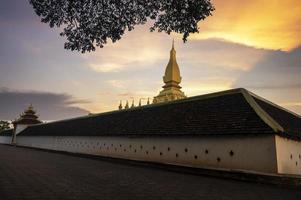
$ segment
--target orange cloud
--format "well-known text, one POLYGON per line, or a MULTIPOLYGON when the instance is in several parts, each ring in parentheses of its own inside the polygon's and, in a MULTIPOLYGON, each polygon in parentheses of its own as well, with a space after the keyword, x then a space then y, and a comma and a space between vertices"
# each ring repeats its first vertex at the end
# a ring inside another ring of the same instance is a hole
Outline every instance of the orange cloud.
POLYGON ((232 89, 232 86, 235 81, 235 79, 219 77, 213 77, 209 78, 205 78, 201 80, 188 81, 185 83, 183 83, 183 91, 184 89, 186 95, 191 96, 195 96, 199 95, 204 94, 221 91, 225 90, 232 89))
POLYGON ((200 23, 200 34, 196 34, 192 36, 193 39, 216 38, 222 38, 233 42, 240 43, 260 48, 275 49, 290 50, 301 44, 301 7, 300 0, 288 0, 284 1, 278 0, 226 0, 228 1, 220 0, 213 0, 216 9, 212 16, 200 23))

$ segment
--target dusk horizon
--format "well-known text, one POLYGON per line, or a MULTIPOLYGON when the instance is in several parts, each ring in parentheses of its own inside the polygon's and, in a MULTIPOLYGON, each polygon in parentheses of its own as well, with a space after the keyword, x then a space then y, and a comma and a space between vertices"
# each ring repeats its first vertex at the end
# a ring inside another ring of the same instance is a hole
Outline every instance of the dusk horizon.
POLYGON ((216 9, 211 16, 199 23, 200 33, 191 35, 184 44, 181 35, 149 32, 150 23, 138 26, 132 31, 126 32, 122 39, 114 43, 110 42, 102 48, 98 48, 93 52, 83 53, 64 49, 65 38, 58 35, 61 30, 55 28, 51 29, 47 24, 41 23, 28 1, 5 0, 1 2, 0 13, 0 39, 1 43, 0 52, 0 120, 15 120, 32 103, 41 120, 49 121, 72 118, 90 114, 118 110, 119 101, 138 104, 139 99, 143 98, 142 103, 146 104, 147 98, 153 99, 162 89, 164 71, 169 59, 169 54, 173 38, 175 42, 175 48, 182 79, 181 86, 184 93, 189 97, 237 88, 244 88, 277 104, 300 115, 301 111, 301 31, 301 24, 300 3, 296 0, 281 2, 272 0, 240 1, 233 0, 225 2, 218 0, 212 1, 216 9), (283 10, 284 5, 290 7, 283 10))
POLYGON ((301 7, 300 0, 143 0, 1 0, 0 7, 0 189, 1 200, 63 199, 70 200, 102 199, 117 200, 163 200, 167 199, 188 200, 255 200, 259 199, 288 200, 301 200, 301 7))

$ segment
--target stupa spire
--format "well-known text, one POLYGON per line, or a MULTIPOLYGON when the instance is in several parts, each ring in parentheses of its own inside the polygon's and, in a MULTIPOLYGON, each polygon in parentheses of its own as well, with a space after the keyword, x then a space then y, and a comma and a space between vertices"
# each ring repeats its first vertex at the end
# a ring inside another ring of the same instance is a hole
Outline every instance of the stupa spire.
POLYGON ((167 65, 165 70, 165 74, 163 78, 163 80, 165 84, 163 87, 164 88, 169 86, 173 86, 178 87, 180 88, 179 84, 181 81, 181 79, 179 67, 177 63, 176 56, 176 51, 174 47, 174 39, 172 43, 172 48, 170 51, 170 56, 169 61, 167 65))
POLYGON ((163 77, 164 84, 163 89, 159 94, 158 96, 154 97, 153 103, 157 103, 171 101, 186 98, 185 94, 180 90, 181 88, 180 84, 181 82, 182 77, 180 75, 180 71, 176 58, 176 52, 174 43, 174 39, 172 42, 172 47, 170 51, 170 54, 169 61, 166 67, 164 76, 163 77))
POLYGON ((174 50, 174 38, 172 41, 172 50, 174 50))

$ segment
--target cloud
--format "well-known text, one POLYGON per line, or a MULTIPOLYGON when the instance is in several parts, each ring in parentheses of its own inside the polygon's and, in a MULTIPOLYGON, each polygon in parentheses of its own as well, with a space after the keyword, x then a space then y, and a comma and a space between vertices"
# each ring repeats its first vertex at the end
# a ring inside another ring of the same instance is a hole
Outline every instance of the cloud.
POLYGON ((189 96, 193 96, 197 95, 204 94, 226 90, 228 90, 232 88, 232 85, 235 80, 235 79, 228 78, 222 77, 207 77, 209 78, 204 78, 200 80, 196 80, 192 81, 190 80, 187 81, 183 84, 185 93, 189 96))
POLYGON ((6 116, 13 120, 30 102, 34 103, 42 119, 68 118, 82 113, 81 110, 67 110, 80 107, 93 112, 102 112, 117 109, 120 100, 128 100, 134 96, 136 104, 139 98, 144 98, 156 96, 162 88, 163 83, 162 77, 169 58, 172 36, 176 39, 177 60, 181 70, 183 91, 189 96, 198 95, 231 88, 243 86, 255 91, 267 98, 292 107, 291 103, 300 102, 299 93, 300 83, 298 79, 300 75, 298 53, 269 50, 261 48, 282 49, 289 50, 300 43, 300 5, 299 0, 280 1, 266 0, 242 1, 232 0, 213 0, 216 10, 213 15, 200 24, 200 34, 194 36, 184 44, 175 34, 153 33, 148 32, 149 24, 135 27, 134 31, 126 32, 121 40, 114 44, 110 43, 103 49, 98 48, 95 52, 83 54, 62 49, 65 38, 60 37, 57 29, 50 29, 48 25, 41 22, 27 1, 11 0, 5 0, 0 7, 0 44, 0 84, 20 91, 2 90, 1 94, 14 93, 6 103, 7 109, 0 105, 0 116, 6 116), (88 97, 91 102, 75 100, 73 96, 83 99, 88 97), (16 100, 24 98, 21 94, 29 98, 10 105, 16 100), (50 91, 50 93, 28 91, 50 91), (43 99, 43 102, 32 99, 43 99))
POLYGON ((30 21, 34 18, 35 14, 33 9, 29 3, 29 1, 9 0, 1 0, 0 13, 0 24, 3 23, 13 23, 11 22, 18 23, 22 23, 30 21))
POLYGON ((213 3, 216 9, 212 16, 199 24, 200 30, 200 34, 195 34, 190 37, 195 39, 214 38, 222 38, 234 42, 262 48, 290 50, 301 44, 301 7, 300 0, 288 0, 284 1, 266 0, 226 0, 212 0, 213 3))
POLYGON ((289 52, 280 51, 276 51, 272 52, 267 56, 256 64, 251 70, 245 73, 237 80, 236 85, 240 85, 251 88, 266 89, 291 89, 295 88, 297 89, 301 89, 301 80, 300 76, 301 72, 301 46, 289 52))
POLYGON ((108 80, 107 83, 113 87, 115 88, 122 89, 126 88, 126 81, 118 80, 108 80))
POLYGON ((66 94, 50 93, 46 92, 26 91, 21 91, 11 90, 7 88, 0 88, 0 119, 5 119, 9 120, 17 118, 31 102, 39 115, 41 120, 55 120, 75 117, 85 115, 89 112, 74 105, 78 104, 82 104, 90 102, 86 100, 78 100, 74 99, 71 95, 66 94))
POLYGON ((110 42, 102 49, 98 49, 97 51, 82 55, 82 56, 88 64, 87 66, 91 69, 97 72, 101 73, 105 73, 129 71, 134 71, 138 69, 147 69, 148 67, 165 58, 165 54, 160 53, 164 51, 166 44, 170 47, 171 45, 171 38, 167 34, 157 33, 150 33, 149 30, 150 24, 145 25, 136 27, 135 30, 126 33, 121 40, 115 43, 110 42))
POLYGON ((249 46, 214 38, 216 39, 207 39, 190 42, 186 47, 181 45, 180 51, 182 51, 179 58, 192 62, 199 64, 199 67, 207 66, 209 65, 213 67, 214 66, 217 68, 222 68, 232 70, 241 70, 245 71, 251 68, 260 60, 270 52, 269 50, 256 48, 249 46))
POLYGON ((122 70, 122 65, 114 63, 105 63, 99 64, 91 63, 90 62, 89 67, 97 72, 103 72, 101 73, 112 72, 116 72, 120 71, 121 68, 122 70))
POLYGON ((118 96, 123 97, 128 97, 135 96, 131 93, 121 93, 119 94, 118 95, 118 96))
POLYGON ((300 76, 301 72, 301 46, 289 52, 280 51, 276 51, 272 52, 267 56, 255 65, 251 70, 241 74, 240 78, 233 84, 233 87, 244 87, 254 91, 259 94, 264 96, 269 99, 297 112, 301 113, 300 105, 296 104, 294 106, 291 102, 297 103, 301 101, 301 80, 300 76))
MULTIPOLYGON (((168 62, 169 56, 169 51, 171 47, 172 38, 165 34, 153 33, 149 33, 147 24, 144 26, 140 26, 133 31, 127 33, 123 39, 114 44, 108 44, 105 48, 89 54, 82 55, 87 64, 86 66, 90 69, 97 72, 107 74, 119 72, 122 73, 126 72, 135 73, 139 71, 155 70, 159 67, 164 68, 168 62)), ((184 44, 181 39, 176 38, 176 46, 178 61, 186 63, 193 66, 204 67, 211 66, 211 68, 221 68, 233 70, 248 70, 258 61, 267 54, 269 50, 251 47, 243 44, 235 43, 220 39, 215 38, 190 41, 184 44)))
MULTIPOLYGON (((301 83, 286 83, 284 84, 280 82, 280 83, 275 82, 272 86, 271 83, 251 83, 247 85, 243 86, 253 89, 257 89, 272 90, 278 90, 285 89, 283 90, 292 89, 300 89, 301 87, 301 83), (264 85, 261 85, 262 84, 264 85)), ((234 84, 236 85, 239 83, 234 84)), ((294 82, 293 80, 292 82, 294 82)), ((240 82, 239 84, 241 84, 240 82)))

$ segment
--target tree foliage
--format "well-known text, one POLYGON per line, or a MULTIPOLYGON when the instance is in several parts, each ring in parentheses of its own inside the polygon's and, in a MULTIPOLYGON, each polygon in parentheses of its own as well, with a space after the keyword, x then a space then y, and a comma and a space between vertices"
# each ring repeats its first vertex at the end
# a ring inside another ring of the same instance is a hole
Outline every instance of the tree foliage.
POLYGON ((146 23, 149 19, 154 21, 150 31, 166 32, 168 34, 175 32, 183 34, 183 40, 186 41, 190 33, 194 33, 198 32, 198 22, 211 15, 214 8, 209 0, 29 0, 33 7, 37 15, 41 17, 41 21, 50 25, 50 27, 64 27, 60 35, 66 36, 65 49, 77 50, 83 53, 87 51, 94 51, 96 46, 103 47, 109 39, 114 42, 120 39, 126 30, 131 31, 137 25, 146 23))
POLYGON ((4 130, 10 129, 10 123, 7 121, 0 120, 0 132, 4 130))

